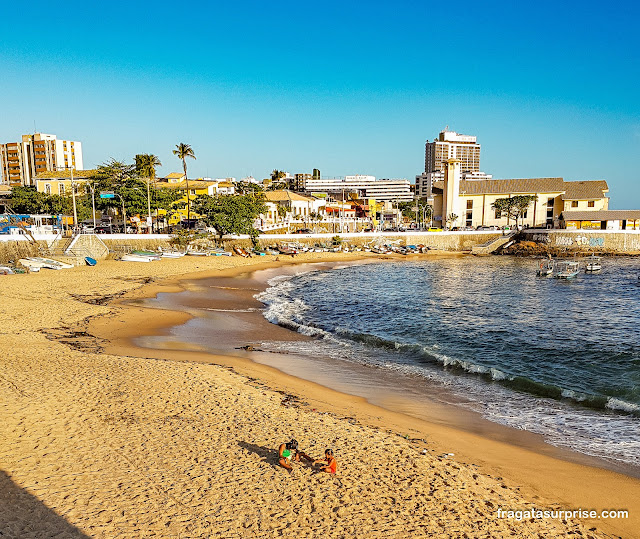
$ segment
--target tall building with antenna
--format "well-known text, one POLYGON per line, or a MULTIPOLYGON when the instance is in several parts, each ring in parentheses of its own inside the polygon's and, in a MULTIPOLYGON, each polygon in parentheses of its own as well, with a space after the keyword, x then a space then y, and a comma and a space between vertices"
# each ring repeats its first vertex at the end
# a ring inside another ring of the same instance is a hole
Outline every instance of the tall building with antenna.
POLYGON ((0 145, 0 169, 2 177, 2 183, 14 186, 35 186, 35 176, 42 172, 68 169, 83 170, 82 144, 77 141, 70 141, 60 140, 54 135, 39 133, 35 133, 31 135, 23 135, 21 142, 11 142, 0 145))
POLYGON ((431 142, 427 141, 425 148, 425 173, 438 172, 444 172, 448 159, 456 159, 460 161, 460 168, 461 172, 480 172, 480 152, 481 146, 476 141, 476 136, 462 135, 448 129, 448 125, 444 130, 440 132, 438 138, 431 142))

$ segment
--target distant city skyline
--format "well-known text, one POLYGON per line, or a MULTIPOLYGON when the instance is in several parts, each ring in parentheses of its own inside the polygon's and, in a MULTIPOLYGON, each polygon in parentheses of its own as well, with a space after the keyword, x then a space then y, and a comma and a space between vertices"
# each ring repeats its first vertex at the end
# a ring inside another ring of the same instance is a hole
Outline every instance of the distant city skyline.
POLYGON ((189 163, 189 177, 267 177, 273 168, 299 174, 318 167, 324 177, 366 174, 381 178, 413 178, 424 170, 425 144, 445 129, 476 136, 482 147, 482 170, 495 178, 562 177, 567 181, 606 179, 613 209, 640 208, 640 114, 637 99, 640 76, 640 39, 636 30, 640 7, 624 1, 605 14, 576 2, 561 5, 544 1, 531 6, 500 2, 484 4, 462 2, 464 18, 459 20, 449 6, 408 1, 359 3, 327 1, 318 9, 287 2, 270 5, 250 1, 238 6, 197 1, 180 11, 170 2, 129 3, 125 13, 71 0, 62 11, 35 0, 29 18, 22 17, 19 5, 9 5, 0 23, 0 95, 4 96, 0 117, 0 143, 10 142, 35 131, 82 143, 85 168, 92 168, 112 158, 132 162, 136 153, 154 153, 162 162, 158 175, 182 170, 172 151, 180 141, 192 145, 197 159, 189 163))

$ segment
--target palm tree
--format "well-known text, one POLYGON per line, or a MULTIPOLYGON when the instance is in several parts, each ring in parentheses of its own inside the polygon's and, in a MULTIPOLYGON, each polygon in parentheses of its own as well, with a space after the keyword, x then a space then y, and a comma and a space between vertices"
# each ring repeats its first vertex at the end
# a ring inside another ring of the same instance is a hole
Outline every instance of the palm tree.
POLYGON ((186 157, 196 159, 194 152, 190 145, 183 143, 179 143, 181 144, 176 145, 176 149, 173 150, 173 154, 182 160, 185 179, 186 183, 187 197, 187 219, 188 227, 190 227, 190 206, 189 187, 187 173, 186 157))
MULTIPOLYGON (((139 154, 135 156, 135 164, 138 174, 147 179, 147 195, 148 215, 151 219, 150 194, 150 183, 155 180, 155 168, 162 165, 158 157, 152 154, 139 154)), ((151 234, 151 228, 149 232, 151 234)))

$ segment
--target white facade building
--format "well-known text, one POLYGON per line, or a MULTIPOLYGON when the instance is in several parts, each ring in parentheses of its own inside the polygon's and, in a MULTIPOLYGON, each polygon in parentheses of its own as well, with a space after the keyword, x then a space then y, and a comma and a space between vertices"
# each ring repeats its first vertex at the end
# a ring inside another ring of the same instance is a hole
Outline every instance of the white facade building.
POLYGON ((406 179, 386 179, 376 180, 375 176, 365 175, 354 175, 339 179, 309 179, 305 180, 304 190, 308 193, 320 192, 334 195, 341 200, 342 194, 357 193, 359 198, 364 199, 374 199, 378 201, 408 201, 413 200, 413 195, 410 182, 406 179))
MULTIPOLYGON (((431 199, 433 195, 433 185, 435 182, 444 180, 444 173, 439 171, 434 172, 424 173, 416 176, 415 189, 416 198, 424 198, 431 199)), ((465 181, 473 181, 490 180, 492 179, 492 175, 481 172, 466 172, 461 174, 461 179, 465 181)))
POLYGON ((448 159, 458 159, 460 162, 460 168, 461 172, 480 172, 480 152, 481 146, 477 142, 476 136, 462 135, 452 131, 447 128, 439 133, 439 137, 432 142, 427 141, 425 147, 425 173, 433 172, 437 171, 444 172, 448 159))
POLYGON ((20 142, 0 144, 0 170, 2 174, 3 183, 11 185, 20 185, 31 186, 35 185, 35 177, 44 172, 53 172, 66 169, 83 170, 82 144, 77 141, 58 140, 56 135, 37 133, 31 135, 23 135, 20 142))

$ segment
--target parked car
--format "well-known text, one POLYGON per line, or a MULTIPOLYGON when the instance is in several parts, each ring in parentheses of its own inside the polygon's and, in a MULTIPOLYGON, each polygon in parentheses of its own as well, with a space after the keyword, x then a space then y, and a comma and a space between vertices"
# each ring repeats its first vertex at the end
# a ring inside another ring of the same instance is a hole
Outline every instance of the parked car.
POLYGON ((485 225, 479 225, 477 228, 476 226, 476 230, 498 230, 500 229, 496 226, 492 225, 493 226, 485 225))
POLYGON ((107 234, 111 233, 111 230, 109 226, 97 226, 95 229, 95 233, 98 234, 107 234))
POLYGON ((442 232, 443 230, 442 228, 434 227, 429 227, 428 230, 430 232, 442 232))
POLYGON ((312 230, 307 228, 302 228, 304 229, 299 229, 294 232, 297 234, 311 234, 312 232, 312 230))

